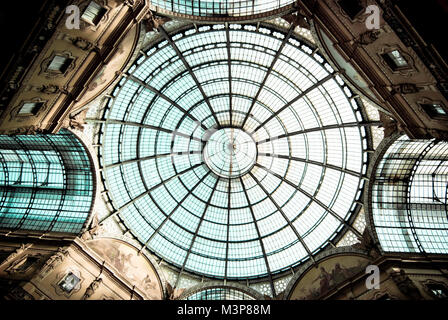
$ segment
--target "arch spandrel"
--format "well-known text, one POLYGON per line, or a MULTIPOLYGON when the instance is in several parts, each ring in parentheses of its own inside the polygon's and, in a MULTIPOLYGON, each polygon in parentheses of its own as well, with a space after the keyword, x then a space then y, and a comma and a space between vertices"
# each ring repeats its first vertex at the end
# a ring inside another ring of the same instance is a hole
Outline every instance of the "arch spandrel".
POLYGON ((97 239, 86 241, 87 246, 100 256, 122 276, 147 295, 150 300, 160 300, 164 298, 162 281, 155 267, 144 254, 139 253, 139 250, 133 246, 121 240, 110 238, 99 238, 97 239))

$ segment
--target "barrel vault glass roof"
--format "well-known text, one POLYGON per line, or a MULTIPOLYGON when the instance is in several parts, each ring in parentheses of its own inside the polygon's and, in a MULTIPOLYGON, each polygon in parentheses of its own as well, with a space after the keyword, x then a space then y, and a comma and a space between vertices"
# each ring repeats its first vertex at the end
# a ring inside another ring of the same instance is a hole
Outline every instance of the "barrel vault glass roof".
POLYGON ((150 3, 159 8, 175 13, 186 15, 208 17, 216 16, 221 17, 235 17, 250 16, 273 11, 294 3, 294 0, 211 0, 207 1, 175 0, 154 0, 150 3))
POLYGON ((195 293, 185 298, 184 300, 255 300, 254 298, 242 291, 233 288, 223 287, 219 287, 215 288, 209 288, 195 293))
POLYGON ((349 229, 360 234, 348 224, 358 206, 367 165, 367 134, 360 108, 351 91, 327 62, 310 45, 295 37, 293 29, 281 31, 262 24, 258 29, 255 25, 232 25, 190 26, 170 35, 160 27, 160 39, 139 57, 113 91, 101 121, 100 138, 100 161, 107 191, 115 209, 107 218, 117 215, 145 247, 181 270, 216 278, 239 279, 267 277, 290 269, 313 257, 333 240, 349 229), (243 164, 246 169, 226 174, 225 163, 219 175, 211 166, 220 162, 207 157, 206 151, 215 141, 221 147, 217 141, 224 141, 222 152, 234 152, 235 164, 243 164), (228 138, 236 131, 245 133, 237 138, 228 138), (237 152, 247 152, 250 161, 241 155, 237 152), (234 148, 225 149, 229 142, 234 143, 234 148), (221 139, 210 140, 216 133, 221 139))
POLYGON ((43 134, 31 135, 18 135, 14 136, 0 135, 0 229, 15 231, 31 230, 41 233, 53 232, 79 234, 85 226, 90 216, 93 198, 95 193, 94 176, 92 172, 92 165, 88 154, 84 146, 74 134, 67 130, 61 130, 58 134, 50 135, 43 134))
POLYGON ((411 140, 406 136, 402 136, 387 149, 376 170, 374 182, 372 186, 371 217, 376 234, 383 250, 391 252, 414 252, 448 254, 448 143, 437 140, 411 140))

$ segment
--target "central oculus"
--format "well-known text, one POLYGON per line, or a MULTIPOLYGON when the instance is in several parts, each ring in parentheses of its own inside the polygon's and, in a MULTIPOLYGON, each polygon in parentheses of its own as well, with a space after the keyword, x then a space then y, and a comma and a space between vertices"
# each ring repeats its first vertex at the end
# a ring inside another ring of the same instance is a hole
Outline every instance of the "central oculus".
POLYGON ((203 153, 204 160, 208 167, 216 174, 225 178, 234 178, 242 176, 252 169, 257 159, 257 148, 254 139, 247 133, 240 129, 234 128, 224 128, 214 132, 207 141, 203 153))

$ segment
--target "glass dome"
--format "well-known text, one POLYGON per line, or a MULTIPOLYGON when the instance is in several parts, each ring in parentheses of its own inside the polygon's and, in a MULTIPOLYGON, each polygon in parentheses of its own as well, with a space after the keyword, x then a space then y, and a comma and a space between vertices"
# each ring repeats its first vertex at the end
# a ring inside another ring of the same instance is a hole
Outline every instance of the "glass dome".
POLYGON ((181 270, 216 278, 239 279, 260 278, 286 271, 313 257, 349 229, 358 234, 349 224, 357 211, 367 165, 367 134, 360 108, 350 89, 309 43, 296 37, 292 27, 287 33, 268 25, 231 25, 189 26, 170 35, 161 29, 160 37, 132 66, 113 91, 104 113, 99 137, 101 166, 106 188, 115 210, 110 216, 118 216, 142 245, 181 270))

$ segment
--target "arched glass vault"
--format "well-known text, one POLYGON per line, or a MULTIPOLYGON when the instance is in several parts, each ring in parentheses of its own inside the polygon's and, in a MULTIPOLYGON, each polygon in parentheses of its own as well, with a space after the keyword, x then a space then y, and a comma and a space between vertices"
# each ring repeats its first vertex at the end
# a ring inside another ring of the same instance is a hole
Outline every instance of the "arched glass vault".
POLYGON ((241 280, 250 278, 271 277, 309 260, 348 230, 360 235, 349 223, 358 209, 368 162, 368 123, 364 121, 360 106, 348 87, 311 44, 296 37, 292 28, 283 32, 268 25, 227 25, 189 26, 170 35, 160 27, 160 36, 130 68, 113 91, 102 118, 99 139, 100 149, 99 158, 106 189, 115 209, 106 219, 116 215, 145 247, 181 270, 211 277, 241 280))
POLYGON ((256 300, 246 293, 242 291, 233 288, 225 287, 217 287, 215 288, 209 288, 192 294, 184 299, 182 300, 256 300))
POLYGON ((368 194, 368 216, 374 236, 380 243, 382 250, 389 252, 423 253, 444 254, 448 253, 448 142, 436 140, 413 140, 405 136, 390 138, 391 142, 385 141, 380 148, 383 155, 374 168, 368 194))
POLYGON ((0 231, 7 233, 34 232, 40 235, 50 233, 68 234, 76 236, 81 232, 88 222, 92 211, 96 187, 93 163, 87 150, 81 141, 71 132, 67 130, 62 130, 57 134, 17 135, 0 135, 0 231))
POLYGON ((267 16, 292 6, 295 1, 293 0, 207 0, 196 1, 186 0, 153 0, 151 3, 157 13, 161 8, 164 13, 179 15, 186 17, 190 16, 195 17, 222 18, 240 18, 259 15, 263 16, 267 16))

